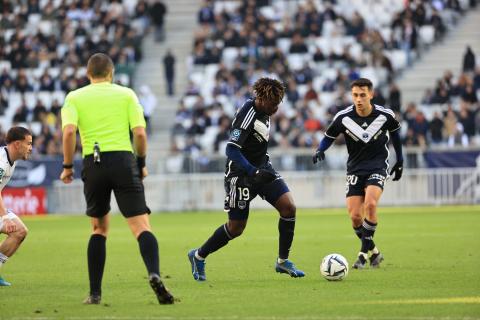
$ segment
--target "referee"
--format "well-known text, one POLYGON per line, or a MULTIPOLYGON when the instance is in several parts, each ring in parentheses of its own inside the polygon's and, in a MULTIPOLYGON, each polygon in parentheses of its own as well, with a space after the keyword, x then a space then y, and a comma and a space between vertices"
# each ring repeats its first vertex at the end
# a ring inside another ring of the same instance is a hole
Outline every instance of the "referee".
POLYGON ((109 229, 109 216, 111 192, 113 191, 119 207, 139 245, 141 254, 149 274, 149 282, 157 297, 160 304, 172 304, 175 300, 160 280, 158 243, 151 229, 148 216, 150 211, 146 204, 142 179, 147 176, 145 163, 147 140, 143 110, 134 92, 130 89, 112 83, 114 68, 112 60, 106 54, 96 53, 89 58, 87 66, 87 75, 91 84, 71 92, 66 96, 62 111, 63 147, 64 163, 60 179, 67 184, 73 181, 73 160, 76 143, 76 132, 79 128, 82 147, 83 165, 81 176, 84 183, 84 194, 87 206, 86 214, 91 217, 92 231, 87 250, 90 287, 90 295, 85 299, 84 304, 99 304, 101 300, 101 285, 106 257, 106 240, 109 229), (130 129, 133 134, 133 150, 130 138, 130 129))

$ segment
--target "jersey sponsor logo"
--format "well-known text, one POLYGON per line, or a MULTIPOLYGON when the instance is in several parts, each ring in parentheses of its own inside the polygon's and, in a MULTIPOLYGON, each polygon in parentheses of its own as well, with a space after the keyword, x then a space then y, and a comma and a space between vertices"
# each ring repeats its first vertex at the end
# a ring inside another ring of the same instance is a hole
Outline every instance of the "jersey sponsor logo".
POLYGON ((241 130, 239 129, 234 129, 231 133, 231 140, 236 141, 238 141, 240 137, 241 133, 241 130))
POLYGON ((254 130, 266 141, 270 140, 269 139, 269 129, 270 131, 269 120, 266 124, 258 120, 255 120, 254 125, 254 130))
POLYGON ((388 119, 383 115, 378 115, 373 121, 365 130, 359 125, 355 121, 349 117, 344 117, 342 120, 342 124, 354 135, 365 143, 368 143, 372 138, 372 137, 376 135, 378 131, 380 131, 382 127, 388 119))

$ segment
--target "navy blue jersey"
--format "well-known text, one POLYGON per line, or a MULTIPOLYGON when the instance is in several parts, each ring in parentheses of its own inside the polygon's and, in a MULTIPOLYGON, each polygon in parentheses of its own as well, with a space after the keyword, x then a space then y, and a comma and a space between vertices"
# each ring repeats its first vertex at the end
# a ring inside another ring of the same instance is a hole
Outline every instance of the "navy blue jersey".
POLYGON ((400 129, 400 124, 395 118, 393 111, 378 105, 374 105, 371 113, 365 117, 358 115, 355 109, 354 104, 337 113, 325 134, 327 137, 336 138, 340 133, 344 134, 349 155, 347 165, 347 174, 367 174, 373 171, 388 169, 388 157, 389 153, 388 148, 389 133, 400 129))
MULTIPOLYGON (((256 109, 254 99, 248 99, 238 111, 232 123, 230 134, 230 138, 228 144, 232 144, 241 149, 243 156, 254 166, 258 168, 264 166, 268 161, 267 147, 269 138, 270 124, 270 117, 256 109)), ((246 173, 241 167, 229 159, 227 159, 226 170, 226 174, 235 173, 246 173)))

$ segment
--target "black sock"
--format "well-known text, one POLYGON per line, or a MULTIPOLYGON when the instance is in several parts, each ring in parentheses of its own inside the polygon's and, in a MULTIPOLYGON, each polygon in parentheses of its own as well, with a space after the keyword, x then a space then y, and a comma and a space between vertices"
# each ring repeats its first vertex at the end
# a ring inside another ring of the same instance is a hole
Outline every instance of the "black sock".
POLYGON ((88 266, 90 285, 90 295, 101 295, 101 285, 104 269, 106 257, 106 238, 102 235, 97 234, 93 234, 90 238, 88 245, 87 254, 88 262, 88 266))
POLYGON ((362 225, 361 225, 357 227, 353 227, 355 233, 360 240, 362 239, 362 225))
POLYGON ((294 235, 295 223, 295 217, 291 218, 284 218, 280 217, 278 224, 279 236, 279 259, 288 259, 289 253, 293 239, 294 235))
POLYGON ((227 228, 227 224, 224 224, 215 230, 215 231, 209 239, 198 249, 198 253, 201 257, 206 258, 210 254, 225 246, 228 242, 234 238, 229 233, 227 228))
POLYGON ((372 250, 375 246, 373 239, 377 224, 372 223, 365 219, 362 225, 362 245, 361 252, 366 253, 370 250, 372 250))
POLYGON ((159 268, 159 252, 158 243, 156 237, 149 231, 143 231, 138 237, 138 241, 141 254, 145 265, 149 274, 153 274, 160 275, 159 268))

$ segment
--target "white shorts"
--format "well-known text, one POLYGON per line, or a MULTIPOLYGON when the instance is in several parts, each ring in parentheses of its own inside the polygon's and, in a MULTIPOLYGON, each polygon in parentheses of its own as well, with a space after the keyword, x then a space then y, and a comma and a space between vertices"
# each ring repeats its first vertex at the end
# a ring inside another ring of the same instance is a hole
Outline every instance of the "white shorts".
MULTIPOLYGON (((7 209, 7 216, 11 219, 19 219, 17 215, 13 212, 11 210, 7 209)), ((4 220, 0 219, 0 233, 3 227, 3 221, 4 220)))

